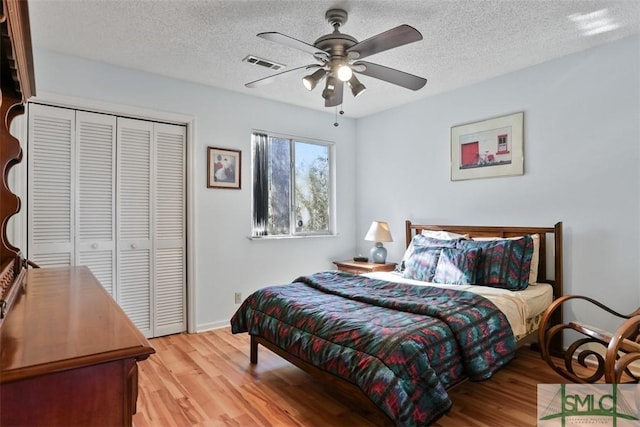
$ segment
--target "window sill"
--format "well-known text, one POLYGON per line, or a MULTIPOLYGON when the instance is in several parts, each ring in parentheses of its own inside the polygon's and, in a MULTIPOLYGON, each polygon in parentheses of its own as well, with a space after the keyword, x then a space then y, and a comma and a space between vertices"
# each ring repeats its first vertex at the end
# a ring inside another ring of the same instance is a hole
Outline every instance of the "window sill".
POLYGON ((338 234, 311 234, 307 235, 282 236, 248 236, 247 238, 252 241, 271 240, 284 240, 297 239, 320 238, 329 238, 338 237, 338 234))

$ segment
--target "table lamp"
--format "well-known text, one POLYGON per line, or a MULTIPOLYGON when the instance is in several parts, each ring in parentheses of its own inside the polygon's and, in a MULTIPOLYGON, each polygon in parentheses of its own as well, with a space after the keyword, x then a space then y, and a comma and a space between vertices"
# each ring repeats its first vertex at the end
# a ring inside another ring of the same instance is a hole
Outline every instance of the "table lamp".
POLYGON ((370 262, 382 264, 386 263, 387 251, 382 242, 392 242, 393 240, 387 222, 379 221, 373 221, 365 237, 365 241, 372 241, 376 242, 374 247, 371 249, 369 258, 370 262))

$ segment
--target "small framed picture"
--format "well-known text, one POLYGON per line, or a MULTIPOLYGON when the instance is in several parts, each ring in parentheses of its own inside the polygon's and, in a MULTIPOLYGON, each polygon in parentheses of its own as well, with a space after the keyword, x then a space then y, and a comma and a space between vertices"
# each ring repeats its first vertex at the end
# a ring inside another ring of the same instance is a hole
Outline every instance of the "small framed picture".
POLYGON ((238 150, 214 147, 207 147, 207 188, 241 189, 241 151, 238 150))
POLYGON ((523 137, 523 111, 514 114, 451 127, 451 181, 471 179, 519 175, 524 174, 523 137))

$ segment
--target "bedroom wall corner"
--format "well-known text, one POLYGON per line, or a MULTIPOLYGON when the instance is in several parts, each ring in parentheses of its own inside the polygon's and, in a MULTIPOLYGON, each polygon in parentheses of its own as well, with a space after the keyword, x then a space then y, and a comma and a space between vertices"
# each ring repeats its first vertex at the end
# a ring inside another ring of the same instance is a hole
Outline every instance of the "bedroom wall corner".
MULTIPOLYGON (((396 241, 387 245, 390 260, 400 260, 404 251, 403 223, 406 218, 418 223, 449 224, 551 226, 558 221, 564 222, 564 274, 565 292, 589 295, 622 312, 631 312, 640 305, 640 108, 640 34, 619 40, 456 90, 431 96, 421 101, 358 120, 356 179, 358 191, 356 236, 363 236, 372 219, 388 220, 396 241), (524 110, 524 175, 450 182, 450 126, 509 114, 524 110)), ((614 327, 606 316, 584 312, 580 307, 566 313, 567 318, 598 316, 589 320, 605 327, 614 327)), ((361 251, 367 250, 369 242, 356 239, 361 251)))

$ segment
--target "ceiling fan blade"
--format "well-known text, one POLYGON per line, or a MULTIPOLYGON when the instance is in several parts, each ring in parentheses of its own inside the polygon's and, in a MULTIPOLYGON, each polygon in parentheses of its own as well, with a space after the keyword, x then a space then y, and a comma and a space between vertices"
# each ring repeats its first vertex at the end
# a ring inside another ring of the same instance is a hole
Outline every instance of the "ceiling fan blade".
POLYGON ((397 47, 423 39, 421 33, 413 27, 405 24, 371 37, 354 45, 347 50, 347 53, 353 55, 358 54, 356 59, 360 59, 397 47))
POLYGON ((364 61, 357 61, 352 65, 364 65, 364 71, 359 71, 361 68, 356 69, 358 73, 404 87, 415 91, 421 89, 426 84, 427 79, 394 69, 380 65, 364 61))
POLYGON ((325 100, 325 107, 332 107, 337 106, 342 104, 343 100, 343 94, 344 82, 336 78, 336 81, 334 91, 334 95, 330 98, 325 100))
POLYGON ((321 68, 321 66, 316 64, 306 65, 288 70, 259 79, 245 84, 246 88, 254 88, 269 84, 281 76, 292 72, 301 70, 303 69, 308 70, 317 68, 321 68))
POLYGON ((278 32, 263 32, 256 35, 259 36, 258 37, 287 46, 298 49, 311 54, 315 56, 319 55, 324 58, 328 59, 328 54, 312 45, 289 36, 282 34, 278 32))

